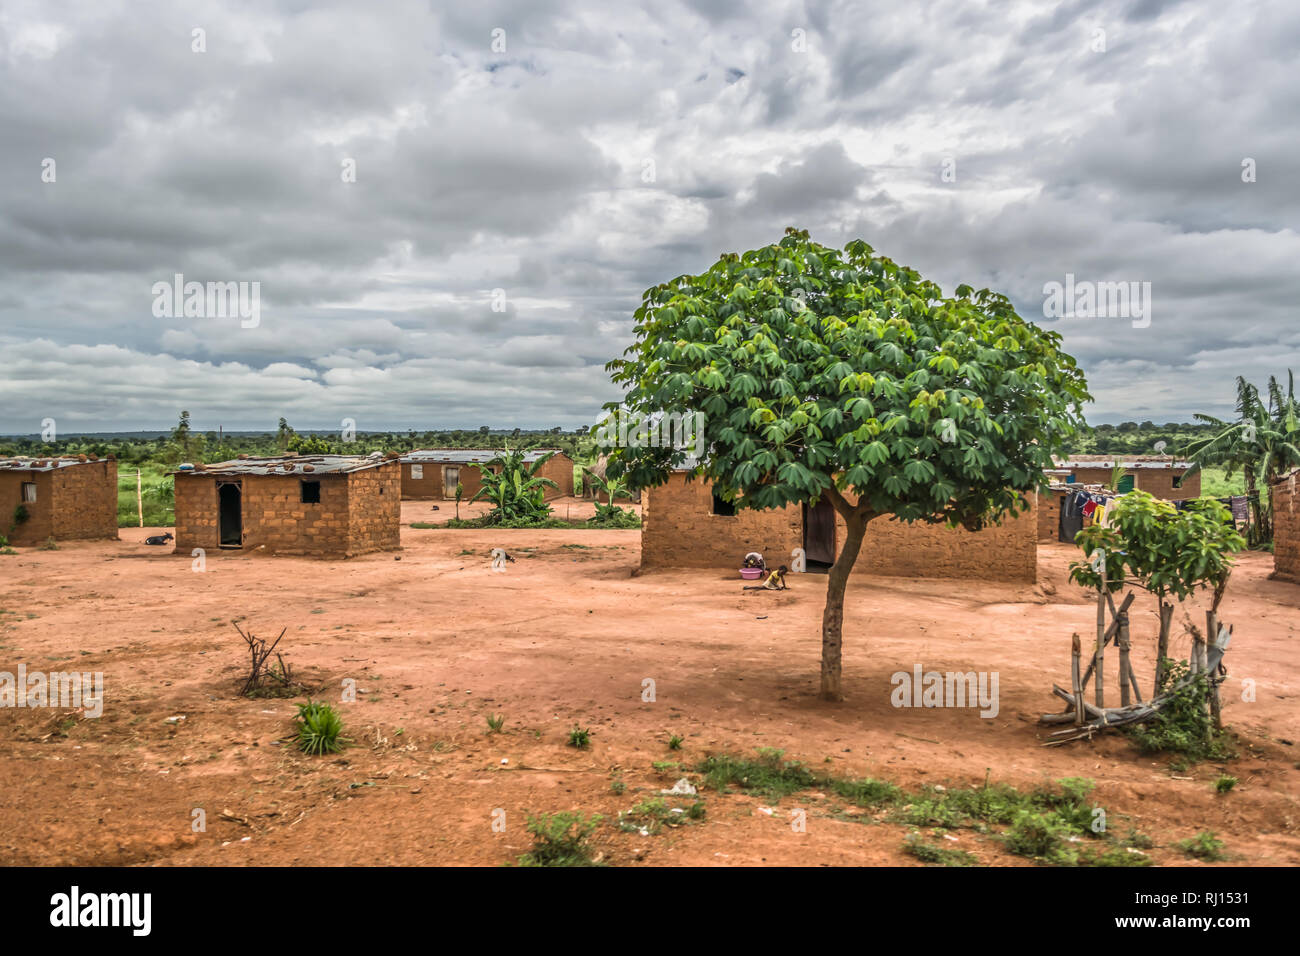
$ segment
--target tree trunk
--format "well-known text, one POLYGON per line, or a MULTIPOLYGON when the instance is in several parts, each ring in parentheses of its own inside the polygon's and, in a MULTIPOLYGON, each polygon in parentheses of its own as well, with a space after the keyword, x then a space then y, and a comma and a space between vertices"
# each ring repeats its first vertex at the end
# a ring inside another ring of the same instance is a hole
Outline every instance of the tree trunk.
POLYGON ((1165 660, 1168 656, 1170 632, 1174 607, 1159 599, 1159 613, 1160 627, 1158 641, 1153 697, 1160 693, 1164 679, 1165 669, 1165 660))
POLYGON ((843 605, 847 581, 858 556, 869 520, 868 516, 854 512, 846 515, 847 533, 844 545, 829 572, 827 594, 823 617, 823 638, 820 699, 830 701, 842 701, 841 668, 843 605))
POLYGON ((1263 500, 1257 497, 1257 488, 1255 475, 1252 466, 1246 464, 1243 468, 1249 511, 1253 512, 1254 518, 1253 527, 1248 529, 1247 540, 1249 545, 1257 545, 1271 539, 1270 520, 1266 520, 1263 500))
POLYGON ((1261 510, 1264 515, 1265 526, 1264 530, 1266 537, 1261 538, 1262 542, 1273 541, 1274 512, 1273 507, 1273 485, 1279 476, 1274 474, 1265 474, 1265 496, 1268 502, 1265 509, 1264 502, 1261 498, 1261 510))

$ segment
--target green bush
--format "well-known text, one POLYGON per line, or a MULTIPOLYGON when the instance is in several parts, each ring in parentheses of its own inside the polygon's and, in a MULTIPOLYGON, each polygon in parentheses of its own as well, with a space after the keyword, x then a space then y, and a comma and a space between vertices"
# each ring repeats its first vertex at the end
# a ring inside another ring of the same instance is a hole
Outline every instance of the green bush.
POLYGON ((519 858, 518 865, 529 867, 568 867, 600 865, 592 859, 588 841, 602 819, 598 814, 586 819, 580 814, 573 812, 562 812, 548 815, 528 816, 527 829, 534 837, 534 847, 519 858))
POLYGON ((544 454, 531 464, 525 464, 523 452, 507 449, 480 468, 481 488, 469 501, 487 499, 493 507, 483 518, 485 526, 508 527, 514 522, 527 522, 526 526, 532 526, 550 516, 552 508, 545 502, 545 489, 559 487, 553 480, 541 476, 537 473, 555 453, 544 454))
POLYGON ((1175 845, 1189 857, 1207 861, 1217 861, 1225 858, 1223 851, 1224 843, 1216 837, 1213 831, 1202 831, 1194 837, 1180 841, 1175 845))
POLYGON ((305 704, 298 705, 297 726, 297 739, 299 748, 305 753, 316 756, 338 752, 343 748, 340 736, 342 729, 341 717, 329 704, 309 701, 305 704))
POLYGON ((929 865, 964 867, 975 865, 979 862, 969 853, 959 849, 943 847, 927 841, 917 833, 911 833, 904 841, 903 848, 905 852, 929 865))
MULTIPOLYGON (((1129 730, 1129 739, 1144 753, 1166 753, 1180 755, 1186 764, 1204 760, 1225 760, 1235 756, 1236 752, 1231 739, 1224 731, 1216 730, 1204 705, 1207 698, 1208 682, 1204 674, 1199 674, 1170 697, 1163 708, 1149 721, 1129 730)), ((1186 677, 1189 669, 1187 662, 1166 659, 1163 671, 1162 691, 1175 685, 1186 677)))

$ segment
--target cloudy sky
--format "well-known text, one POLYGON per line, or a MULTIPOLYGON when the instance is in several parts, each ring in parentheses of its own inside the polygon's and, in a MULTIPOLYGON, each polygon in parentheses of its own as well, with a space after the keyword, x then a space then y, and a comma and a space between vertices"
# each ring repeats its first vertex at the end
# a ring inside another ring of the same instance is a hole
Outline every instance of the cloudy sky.
POLYGON ((300 428, 478 427, 577 427, 617 395, 602 367, 629 344, 632 314, 644 287, 775 239, 791 224, 834 246, 857 237, 951 289, 961 282, 1003 290, 1026 317, 1058 330, 1089 376, 1092 422, 1187 420, 1194 411, 1228 412, 1234 379, 1300 370, 1300 78, 1300 4, 1144 0, 896 3, 552 0, 184 2, 169 0, 4 0, 0 27, 0 433, 35 432, 51 417, 62 432, 165 427, 185 407, 199 428, 271 428, 282 414, 300 428), (1044 317, 1044 284, 1074 281, 1151 283, 1150 323, 1122 317, 1044 317), (257 325, 236 317, 161 315, 155 283, 259 282, 257 325))

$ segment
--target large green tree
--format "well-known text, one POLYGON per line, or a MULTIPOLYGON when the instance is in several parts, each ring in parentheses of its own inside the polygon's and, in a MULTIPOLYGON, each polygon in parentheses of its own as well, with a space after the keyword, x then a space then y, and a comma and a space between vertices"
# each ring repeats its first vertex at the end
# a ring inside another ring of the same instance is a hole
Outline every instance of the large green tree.
MULTIPOLYGON (((1026 495, 1043 486, 1053 452, 1083 425, 1079 405, 1088 398, 1085 381, 1072 358, 1059 350, 1060 337, 1022 319, 1003 295, 962 285, 946 298, 938 286, 854 240, 843 251, 816 244, 805 232, 789 229, 779 242, 741 255, 726 254, 703 274, 680 276, 646 291, 635 315, 635 343, 608 367, 615 383, 625 386, 623 413, 640 416, 704 413, 704 453, 692 471, 740 508, 770 509, 828 499, 847 525, 846 539, 828 577, 822 632, 821 696, 841 700, 841 644, 845 587, 870 523, 891 516, 907 522, 947 523, 977 530, 1029 506, 1026 495)), ((650 446, 615 450, 608 471, 640 489, 662 483, 687 454, 682 450, 650 446)))

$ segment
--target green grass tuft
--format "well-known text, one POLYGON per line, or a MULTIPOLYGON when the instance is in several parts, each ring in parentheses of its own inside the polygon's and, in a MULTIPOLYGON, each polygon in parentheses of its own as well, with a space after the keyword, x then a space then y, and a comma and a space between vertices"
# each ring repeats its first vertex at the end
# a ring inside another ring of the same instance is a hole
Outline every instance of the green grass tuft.
POLYGON ((588 840, 603 818, 598 814, 585 819, 582 814, 574 812, 563 812, 554 814, 528 815, 527 830, 534 836, 534 845, 532 849, 519 857, 517 865, 527 867, 580 867, 601 865, 593 860, 588 840))
POLYGON ((316 756, 338 752, 343 748, 340 736, 342 729, 341 716, 327 703, 309 701, 305 704, 298 705, 297 726, 297 740, 299 748, 305 753, 316 756))

